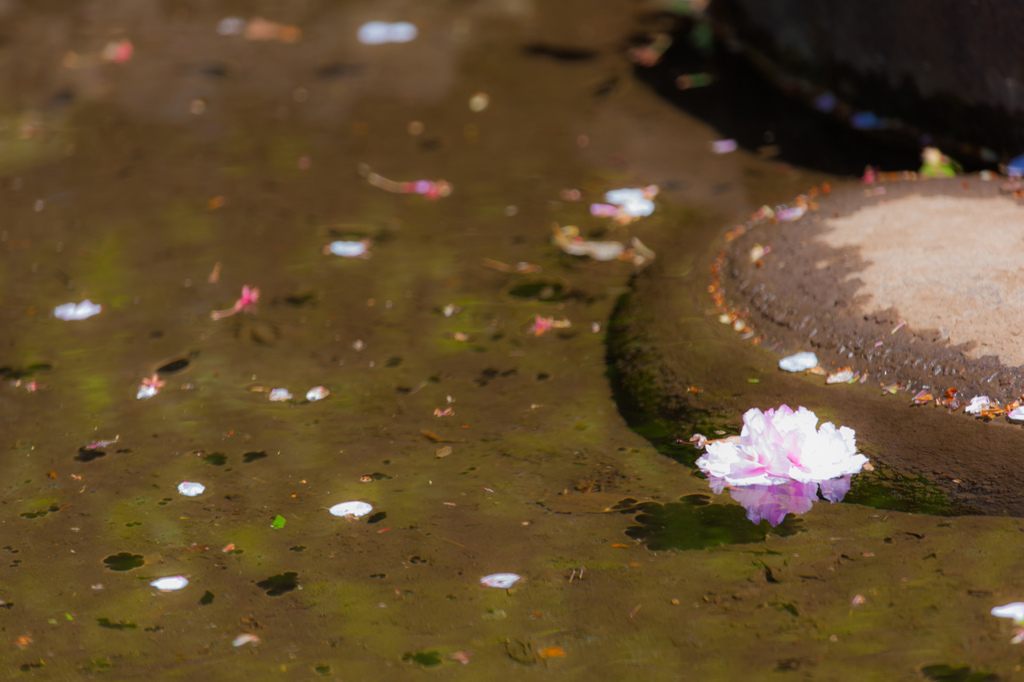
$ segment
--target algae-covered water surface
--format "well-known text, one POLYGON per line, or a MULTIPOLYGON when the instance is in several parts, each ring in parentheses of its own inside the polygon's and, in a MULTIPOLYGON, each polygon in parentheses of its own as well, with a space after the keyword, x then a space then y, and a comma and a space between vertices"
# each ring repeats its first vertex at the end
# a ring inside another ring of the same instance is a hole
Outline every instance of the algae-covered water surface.
MULTIPOLYGON (((401 679, 756 679, 901 680, 1020 676, 1011 623, 988 615, 991 607, 1024 597, 1016 547, 1024 524, 1016 518, 962 516, 925 482, 883 465, 842 504, 822 504, 773 528, 748 522, 741 507, 693 473, 694 448, 679 443, 698 429, 737 433, 744 405, 801 401, 800 388, 747 381, 775 372, 771 354, 743 343, 709 314, 707 267, 725 230, 760 205, 792 196, 828 177, 754 149, 714 155, 714 108, 701 120, 671 104, 637 78, 625 48, 681 20, 670 12, 626 2, 295 2, 258 7, 227 3, 0 3, 0 348, 2 451, 0 662, 8 678, 401 679), (693 366, 693 381, 713 402, 682 407, 674 417, 639 417, 658 367, 621 360, 675 345, 693 366), (583 240, 640 242, 656 254, 653 264, 568 255, 551 238, 572 224, 583 240), (627 225, 589 212, 608 189, 658 185, 655 213, 627 225), (646 316, 677 329, 671 340, 615 336, 646 316), (657 284, 677 291, 689 308, 665 308, 636 302, 657 284), (88 299, 103 309, 85 320, 58 320, 55 307, 88 299), (359 501, 371 506, 366 514, 332 515, 334 505, 359 501), (501 572, 521 577, 509 587, 488 587, 480 579, 501 572), (372 36, 360 32, 369 21, 393 22, 372 36)), ((818 412, 844 424, 844 398, 818 412)))

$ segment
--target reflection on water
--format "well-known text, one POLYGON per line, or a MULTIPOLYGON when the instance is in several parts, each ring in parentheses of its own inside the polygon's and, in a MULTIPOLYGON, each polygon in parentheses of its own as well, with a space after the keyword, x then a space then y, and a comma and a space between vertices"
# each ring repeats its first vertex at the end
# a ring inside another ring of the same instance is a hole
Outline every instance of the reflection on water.
MULTIPOLYGON (((706 495, 694 494, 682 497, 679 501, 662 504, 654 502, 640 504, 641 512, 635 518, 639 525, 631 526, 625 530, 627 535, 643 542, 650 549, 656 551, 671 549, 692 550, 724 545, 752 543, 762 541, 769 533, 781 536, 788 536, 802 531, 801 521, 793 519, 785 522, 781 516, 777 522, 766 525, 759 519, 754 519, 749 512, 746 519, 739 507, 713 504, 706 495), (751 527, 747 517, 757 525, 751 527)), ((769 519, 767 514, 761 518, 769 519)))
POLYGON ((781 524, 787 514, 803 514, 811 510, 814 503, 818 501, 819 485, 823 497, 832 502, 841 501, 849 489, 851 477, 847 476, 822 482, 801 482, 791 480, 781 484, 767 485, 733 486, 729 488, 729 493, 747 512, 747 519, 756 524, 766 519, 773 527, 781 524))

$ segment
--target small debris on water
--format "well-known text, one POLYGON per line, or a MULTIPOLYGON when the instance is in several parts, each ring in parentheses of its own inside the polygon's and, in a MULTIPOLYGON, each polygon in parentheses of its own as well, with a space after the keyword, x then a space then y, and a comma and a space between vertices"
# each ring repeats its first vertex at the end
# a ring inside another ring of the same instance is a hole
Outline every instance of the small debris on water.
POLYGON ((372 505, 361 501, 351 501, 332 506, 329 511, 332 515, 347 518, 360 518, 370 513, 373 509, 372 505))
POLYGON ((177 489, 181 495, 189 497, 195 497, 205 492, 205 487, 203 484, 196 482, 190 482, 186 481, 179 484, 177 489))
POLYGON ((80 303, 68 303, 58 306, 54 310, 54 316, 59 319, 67 321, 83 320, 98 314, 102 311, 102 305, 92 303, 90 300, 86 299, 80 303))
POLYGON ((246 25, 244 29, 244 36, 247 41, 277 41, 287 43, 294 43, 301 39, 301 30, 297 27, 266 20, 260 17, 253 17, 246 25))
POLYGON ((329 396, 330 392, 325 386, 317 386, 306 392, 306 401, 313 402, 321 400, 329 396))
POLYGON ((785 371, 792 372, 796 372, 805 371, 817 367, 819 363, 815 353, 811 352, 801 352, 782 358, 779 362, 779 368, 785 371))
POLYGON ((1024 420, 1024 406, 1018 406, 1008 412, 1007 416, 1011 419, 1015 420, 1020 421, 1024 420))
POLYGON ((150 585, 162 592, 168 592, 180 590, 187 586, 189 583, 188 579, 181 575, 160 578, 151 582, 150 585))
POLYGON ((270 391, 268 396, 270 401, 281 402, 291 400, 293 397, 291 393, 285 388, 275 388, 270 391))
POLYGON ((484 111, 489 106, 489 97, 486 93, 480 92, 472 96, 469 101, 469 107, 472 112, 477 113, 484 111))
POLYGON ((485 586, 503 589, 507 589, 511 587, 521 579, 519 575, 512 573, 498 573, 485 576, 480 579, 480 583, 485 586))
POLYGON ((535 336, 540 336, 552 329, 563 329, 572 327, 571 321, 566 318, 557 320, 552 317, 542 317, 537 315, 532 326, 529 328, 529 332, 535 336))
POLYGON ((360 174, 364 176, 370 184, 392 193, 411 194, 418 194, 429 200, 436 200, 450 195, 453 189, 451 184, 444 180, 433 181, 429 180, 420 180, 409 182, 401 182, 391 180, 371 171, 369 167, 364 164, 359 167, 360 174))

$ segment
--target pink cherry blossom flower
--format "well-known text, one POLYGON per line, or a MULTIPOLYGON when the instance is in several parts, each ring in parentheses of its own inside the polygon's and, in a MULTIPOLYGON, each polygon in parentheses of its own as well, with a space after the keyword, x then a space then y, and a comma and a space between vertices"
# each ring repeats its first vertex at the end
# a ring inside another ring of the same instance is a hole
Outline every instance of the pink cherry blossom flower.
POLYGON ((867 461, 866 457, 856 453, 855 432, 847 427, 837 428, 828 421, 816 429, 818 417, 802 406, 795 411, 785 405, 764 412, 755 407, 744 414, 744 424, 738 443, 732 439, 709 442, 706 447, 706 454, 697 460, 697 466, 709 476, 723 479, 723 485, 737 486, 782 484, 790 480, 817 483, 859 472, 867 461))
POLYGON ((250 287, 244 284, 241 296, 231 308, 224 310, 210 312, 212 319, 216 320, 233 315, 241 311, 250 312, 255 312, 255 305, 259 298, 260 292, 258 287, 250 287))
POLYGON ((837 428, 829 421, 817 427, 818 417, 802 406, 795 410, 783 405, 765 412, 755 408, 744 413, 741 435, 704 443, 706 453, 695 463, 707 475, 710 487, 717 495, 728 487, 732 497, 746 509, 748 518, 755 523, 767 519, 774 527, 789 513, 800 514, 808 511, 820 495, 832 502, 840 501, 849 490, 852 475, 860 472, 868 459, 857 452, 854 431, 846 427, 837 428))

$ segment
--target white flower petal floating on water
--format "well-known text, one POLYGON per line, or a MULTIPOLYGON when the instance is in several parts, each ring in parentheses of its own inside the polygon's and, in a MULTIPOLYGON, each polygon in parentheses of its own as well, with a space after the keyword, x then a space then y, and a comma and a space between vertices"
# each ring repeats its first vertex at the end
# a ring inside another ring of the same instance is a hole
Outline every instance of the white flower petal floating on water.
POLYGON ((798 372, 808 370, 818 366, 818 360, 816 356, 813 352, 801 352, 782 358, 779 362, 779 368, 785 371, 792 372, 798 372))
POLYGON ((351 501, 335 505, 329 509, 330 513, 334 516, 359 518, 368 514, 372 511, 373 507, 368 503, 360 501, 351 501))
POLYGON ((136 398, 140 400, 148 399, 157 395, 158 393, 158 388, 153 385, 140 384, 136 398))
POLYGON ((324 386, 318 386, 309 390, 306 394, 306 401, 313 402, 326 398, 331 392, 324 386))
POLYGON ((617 206, 627 215, 634 218, 649 216, 654 212, 655 206, 652 200, 658 193, 658 187, 653 185, 645 188, 626 188, 607 191, 604 198, 608 203, 617 206))
POLYGON ((270 401, 278 402, 291 400, 293 396, 286 388, 276 388, 271 390, 268 396, 270 401))
POLYGON ((205 492, 205 487, 203 484, 196 482, 190 482, 186 481, 179 484, 177 489, 180 494, 184 496, 193 497, 197 496, 205 492))
POLYGON ((379 21, 372 21, 364 24, 358 29, 357 38, 360 43, 368 45, 378 45, 390 43, 403 43, 412 41, 418 36, 418 30, 416 26, 408 22, 399 22, 391 23, 379 21))
POLYGON ((519 575, 512 573, 497 573, 482 577, 480 580, 481 584, 485 586, 503 589, 507 589, 511 587, 521 579, 519 575))
POLYGON ((991 399, 987 396, 977 396, 972 398, 969 405, 965 408, 965 412, 969 414, 979 414, 983 411, 991 407, 991 399))
POLYGON ((1019 420, 1024 420, 1024 406, 1020 406, 1015 408, 1006 415, 1011 419, 1021 421, 1019 420))
POLYGON ((1019 623, 1024 624, 1024 602, 1015 602, 1004 605, 991 608, 991 615, 1004 618, 1010 618, 1019 623))
POLYGON ((250 633, 244 633, 237 636, 233 639, 232 644, 235 647, 239 647, 248 644, 258 645, 260 643, 260 639, 257 635, 250 633))
POLYGON ((238 17, 225 17, 218 23, 217 30, 218 34, 223 36, 238 35, 242 33, 247 23, 245 19, 238 17))
POLYGON ((151 582, 150 585, 162 592, 176 591, 185 588, 189 583, 188 579, 181 575, 160 578, 151 582))
POLYGON ((339 256, 353 258, 363 256, 368 252, 369 244, 365 241, 335 241, 328 244, 327 251, 332 254, 339 256))
POLYGON ((92 303, 90 300, 86 299, 80 303, 68 303, 58 306, 54 310, 54 316, 65 321, 83 320, 98 314, 102 311, 102 305, 92 303))

